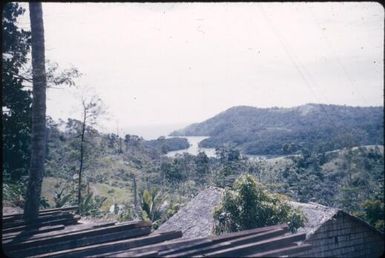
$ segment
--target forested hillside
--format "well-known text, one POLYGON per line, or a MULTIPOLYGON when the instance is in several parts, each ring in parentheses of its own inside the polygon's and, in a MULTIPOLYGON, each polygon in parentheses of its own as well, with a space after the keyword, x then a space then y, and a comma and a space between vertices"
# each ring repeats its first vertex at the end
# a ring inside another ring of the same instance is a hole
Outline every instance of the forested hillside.
POLYGON ((170 135, 201 136, 211 136, 200 143, 202 147, 214 148, 227 145, 239 148, 243 153, 259 155, 282 155, 295 153, 303 147, 317 152, 334 150, 347 147, 376 144, 383 145, 383 130, 384 126, 383 115, 383 107, 356 107, 319 104, 306 104, 306 105, 290 108, 259 108, 244 106, 233 107, 201 123, 193 124, 181 130, 175 131, 170 135))
POLYGON ((315 202, 329 206, 340 208, 357 216, 362 217, 369 221, 374 225, 383 230, 384 224, 383 218, 384 214, 383 206, 384 186, 384 146, 362 146, 323 153, 312 153, 304 151, 299 155, 256 161, 255 175, 263 182, 275 191, 291 196, 292 198, 301 202, 315 202))
MULTIPOLYGON (((382 231, 383 224, 384 156, 383 146, 364 146, 325 152, 313 152, 302 147, 297 154, 271 159, 250 159, 242 155, 239 150, 226 147, 218 148, 216 158, 208 158, 203 152, 195 156, 186 153, 172 158, 163 155, 165 150, 183 146, 186 142, 182 139, 167 139, 162 137, 156 140, 146 141, 135 135, 126 135, 124 139, 115 134, 103 134, 91 127, 87 127, 87 135, 85 143, 83 185, 82 190, 86 202, 85 215, 104 216, 108 214, 111 206, 115 204, 120 207, 115 215, 124 220, 143 216, 143 209, 146 205, 145 196, 153 196, 154 209, 147 212, 157 226, 173 214, 192 197, 200 191, 211 185, 222 187, 230 186, 240 175, 248 173, 253 175, 271 191, 287 195, 294 200, 304 202, 312 201, 346 210, 364 219, 382 231)), ((80 138, 81 122, 71 119, 57 123, 52 120, 48 120, 48 153, 46 161, 46 174, 43 181, 43 201, 41 205, 47 207, 58 207, 77 203, 76 195, 80 153, 80 138)), ((5 183, 4 202, 22 207, 24 203, 23 193, 25 185, 20 182, 16 185, 5 183)))

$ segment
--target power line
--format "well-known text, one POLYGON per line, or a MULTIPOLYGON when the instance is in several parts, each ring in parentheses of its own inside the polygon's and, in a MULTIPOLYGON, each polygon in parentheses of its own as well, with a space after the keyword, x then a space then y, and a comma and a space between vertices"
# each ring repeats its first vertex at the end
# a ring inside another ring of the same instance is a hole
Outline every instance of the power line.
MULTIPOLYGON (((331 49, 333 53, 336 58, 337 63, 341 69, 347 80, 353 90, 355 89, 355 84, 349 75, 345 67, 342 63, 340 58, 332 43, 326 35, 322 29, 322 27, 318 20, 316 15, 311 6, 309 6, 309 13, 313 22, 317 28, 321 31, 321 36, 328 45, 329 49, 331 49)), ((356 94, 365 102, 363 103, 368 103, 365 98, 365 97, 360 94, 356 94)))
MULTIPOLYGON (((307 72, 303 65, 297 64, 297 63, 293 56, 291 54, 284 39, 280 34, 278 30, 274 27, 274 25, 267 15, 262 5, 263 4, 259 5, 258 6, 263 16, 278 39, 282 46, 285 52, 289 58, 291 62, 305 83, 306 85, 310 90, 316 100, 320 103, 319 99, 315 91, 306 77, 304 73, 305 72, 307 72), (301 71, 304 70, 304 72, 301 71)), ((334 122, 330 117, 327 111, 323 105, 321 104, 320 106, 322 111, 325 113, 327 119, 335 128, 336 126, 334 122)), ((312 78, 309 74, 308 72, 308 77, 312 78)))
POLYGON ((311 86, 309 81, 307 79, 292 55, 291 54, 282 37, 275 27, 270 19, 267 15, 262 5, 258 5, 259 8, 264 18, 265 19, 275 35, 278 39, 285 52, 289 58, 292 64, 301 77, 302 79, 310 90, 313 95, 313 97, 319 101, 317 96, 314 90, 311 86))

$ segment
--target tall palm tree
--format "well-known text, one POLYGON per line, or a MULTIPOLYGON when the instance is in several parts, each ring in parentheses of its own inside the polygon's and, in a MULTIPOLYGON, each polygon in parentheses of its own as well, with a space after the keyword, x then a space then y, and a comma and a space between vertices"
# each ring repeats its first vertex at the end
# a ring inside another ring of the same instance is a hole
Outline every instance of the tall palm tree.
POLYGON ((46 142, 46 87, 47 83, 46 80, 45 57, 44 34, 42 7, 41 2, 30 2, 29 5, 32 43, 32 61, 33 83, 32 121, 31 148, 31 157, 28 183, 26 197, 26 201, 24 209, 24 219, 29 223, 35 221, 38 215, 40 200, 42 181, 44 173, 44 166, 46 142))

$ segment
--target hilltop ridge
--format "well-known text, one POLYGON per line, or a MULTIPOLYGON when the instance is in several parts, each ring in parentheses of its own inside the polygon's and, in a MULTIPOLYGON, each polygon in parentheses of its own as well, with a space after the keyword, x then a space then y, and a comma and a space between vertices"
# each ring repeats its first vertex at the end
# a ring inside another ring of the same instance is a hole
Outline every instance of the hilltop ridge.
POLYGON ((359 107, 309 103, 304 105, 287 108, 272 107, 268 108, 262 108, 247 106, 238 106, 232 107, 200 123, 192 124, 182 129, 173 132, 169 135, 178 136, 211 136, 200 143, 202 147, 215 148, 227 145, 239 148, 245 153, 249 154, 264 155, 270 154, 277 155, 292 153, 303 147, 320 151, 325 151, 352 146, 379 144, 383 144, 383 107, 359 107), (283 150, 284 145, 291 147, 283 150))

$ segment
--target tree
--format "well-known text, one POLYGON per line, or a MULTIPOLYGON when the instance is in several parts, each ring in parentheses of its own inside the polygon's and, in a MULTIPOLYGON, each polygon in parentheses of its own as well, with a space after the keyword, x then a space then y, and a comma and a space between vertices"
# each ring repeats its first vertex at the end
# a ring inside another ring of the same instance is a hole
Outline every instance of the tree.
POLYGON ((118 147, 118 152, 119 154, 123 153, 122 144, 122 138, 120 136, 121 131, 119 127, 119 123, 117 121, 117 130, 116 134, 118 137, 118 142, 119 140, 118 147))
POLYGON ((79 171, 78 176, 78 200, 79 208, 80 210, 81 198, 81 191, 82 175, 84 163, 85 145, 85 139, 87 131, 87 127, 95 125, 99 116, 104 113, 102 101, 100 98, 94 95, 88 98, 82 97, 81 104, 82 102, 82 123, 81 134, 79 163, 80 163, 79 171))
POLYGON ((166 161, 162 162, 160 168, 163 179, 164 178, 169 182, 173 184, 178 182, 182 181, 183 178, 177 166, 177 161, 175 160, 171 162, 170 161, 166 161))
MULTIPOLYGON (((2 53, 2 84, 3 96, 2 100, 3 146, 3 181, 8 184, 13 184, 22 188, 24 187, 24 182, 23 178, 27 176, 30 162, 31 150, 32 104, 32 92, 31 90, 33 78, 32 71, 28 57, 27 57, 31 47, 31 32, 18 27, 17 21, 18 17, 24 14, 25 10, 16 3, 9 2, 5 5, 3 10, 2 53)), ((74 85, 73 79, 81 75, 76 68, 67 69, 63 71, 59 69, 58 64, 47 61, 46 64, 47 69, 46 74, 47 87, 59 86, 64 84, 69 85, 74 85)))
POLYGON ((46 146, 46 89, 47 83, 46 79, 45 60, 44 31, 42 8, 42 4, 38 2, 29 2, 32 43, 32 60, 33 82, 32 120, 31 149, 31 158, 26 198, 26 202, 24 210, 24 218, 29 223, 34 221, 37 219, 40 201, 42 180, 44 173, 44 166, 46 146))
POLYGON ((365 201, 363 205, 365 213, 364 218, 367 221, 377 229, 382 232, 384 232, 385 226, 385 220, 384 205, 383 201, 379 197, 378 199, 365 201))
POLYGON ((292 231, 303 225, 304 217, 299 211, 292 208, 287 204, 284 196, 270 193, 261 184, 257 182, 255 177, 247 174, 239 177, 235 182, 232 189, 226 189, 221 205, 215 209, 214 215, 215 223, 215 233, 219 234, 225 232, 232 232, 239 231, 282 223, 287 223, 292 231))
POLYGON ((130 176, 132 177, 133 183, 133 187, 134 203, 134 208, 136 214, 137 212, 138 205, 137 194, 137 188, 136 175, 133 173, 131 173, 130 176))
POLYGON ((29 53, 31 41, 31 32, 20 29, 17 25, 17 18, 26 11, 17 4, 10 2, 4 5, 3 13, 2 50, 2 88, 3 92, 2 103, 3 143, 3 178, 7 182, 19 183, 20 179, 28 174, 29 163, 30 159, 30 137, 32 120, 31 109, 32 103, 31 90, 25 89, 25 80, 20 77, 24 68, 28 62, 27 55, 29 53))
MULTIPOLYGON (((45 168, 46 176, 53 176, 58 178, 62 178, 68 180, 72 180, 73 178, 74 171, 78 172, 74 163, 78 160, 78 150, 72 140, 73 136, 69 131, 74 130, 74 126, 75 127, 81 128, 80 122, 76 123, 76 120, 70 119, 66 122, 61 120, 57 123, 49 117, 47 117, 47 155, 46 159, 45 168), (64 127, 65 125, 66 131, 62 132, 60 131, 59 127, 64 127)), ((78 132, 74 132, 75 135, 78 132)), ((78 131, 80 132, 80 128, 78 131)))
POLYGON ((199 152, 195 159, 196 169, 199 176, 199 178, 203 179, 201 178, 209 174, 209 159, 205 152, 199 152))

